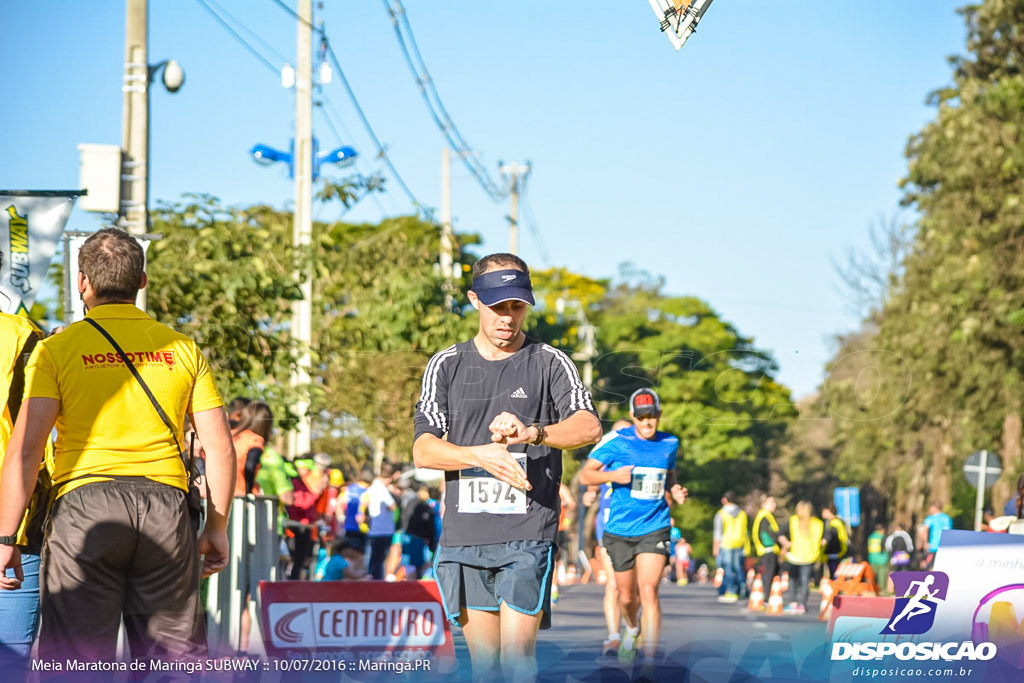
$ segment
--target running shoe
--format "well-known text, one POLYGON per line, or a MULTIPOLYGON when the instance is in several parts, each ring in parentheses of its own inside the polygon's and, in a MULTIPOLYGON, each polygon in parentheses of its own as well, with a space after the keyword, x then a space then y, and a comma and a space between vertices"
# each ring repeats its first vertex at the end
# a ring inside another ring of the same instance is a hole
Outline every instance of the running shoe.
POLYGON ((615 638, 608 638, 603 641, 602 648, 602 656, 615 656, 617 655, 621 640, 617 635, 615 638))
POLYGON ((718 602, 725 603, 735 603, 739 600, 739 596, 735 593, 729 593, 727 592, 717 598, 718 602))
POLYGON ((625 663, 630 663, 636 660, 640 644, 639 628, 636 633, 631 633, 628 626, 623 632, 617 652, 619 661, 625 663))
POLYGON ((642 666, 639 680, 654 681, 658 681, 657 668, 653 662, 645 662, 642 666))

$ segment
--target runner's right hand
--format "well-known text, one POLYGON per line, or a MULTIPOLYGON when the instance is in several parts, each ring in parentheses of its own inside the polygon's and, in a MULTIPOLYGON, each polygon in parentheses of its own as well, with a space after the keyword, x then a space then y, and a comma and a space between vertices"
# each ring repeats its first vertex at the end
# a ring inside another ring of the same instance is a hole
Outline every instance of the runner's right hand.
POLYGON ((533 488, 528 481, 524 469, 509 451, 505 445, 497 443, 486 444, 475 448, 479 466, 486 470, 496 478, 516 488, 529 490, 533 488))
POLYGON ((630 484, 632 479, 632 472, 633 466, 629 465, 612 470, 609 473, 609 483, 615 483, 625 485, 630 484))

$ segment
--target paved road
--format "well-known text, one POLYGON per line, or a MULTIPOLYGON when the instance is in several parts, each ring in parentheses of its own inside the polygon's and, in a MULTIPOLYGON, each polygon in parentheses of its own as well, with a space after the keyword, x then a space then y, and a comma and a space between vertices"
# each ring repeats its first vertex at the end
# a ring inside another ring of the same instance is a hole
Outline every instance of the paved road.
MULTIPOLYGON (((821 655, 813 651, 823 647, 826 623, 817 620, 818 595, 810 596, 814 614, 773 616, 747 610, 745 603, 721 604, 716 601, 717 593, 711 585, 692 585, 681 587, 665 583, 661 590, 663 611, 662 646, 664 661, 659 663, 659 680, 700 682, 776 680, 793 680, 802 677, 806 680, 829 680, 827 671, 817 671, 821 655)), ((612 682, 635 680, 640 671, 639 663, 635 668, 621 666, 615 658, 600 657, 600 645, 606 634, 602 608, 603 587, 595 584, 562 587, 559 603, 554 607, 553 629, 541 632, 538 644, 538 657, 542 680, 552 683, 565 681, 612 682)), ((457 633, 456 644, 460 657, 465 655, 464 643, 457 633)))

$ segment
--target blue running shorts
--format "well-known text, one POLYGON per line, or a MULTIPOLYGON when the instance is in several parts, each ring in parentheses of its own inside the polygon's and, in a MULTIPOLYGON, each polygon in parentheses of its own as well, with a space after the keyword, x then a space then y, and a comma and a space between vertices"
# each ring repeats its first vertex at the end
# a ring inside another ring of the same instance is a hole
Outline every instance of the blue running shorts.
POLYGON ((469 546, 439 546, 434 567, 446 615, 450 622, 456 625, 463 608, 487 611, 499 611, 502 602, 519 612, 530 615, 543 611, 540 628, 547 629, 551 624, 551 585, 554 563, 554 544, 549 541, 512 541, 503 543, 469 546))

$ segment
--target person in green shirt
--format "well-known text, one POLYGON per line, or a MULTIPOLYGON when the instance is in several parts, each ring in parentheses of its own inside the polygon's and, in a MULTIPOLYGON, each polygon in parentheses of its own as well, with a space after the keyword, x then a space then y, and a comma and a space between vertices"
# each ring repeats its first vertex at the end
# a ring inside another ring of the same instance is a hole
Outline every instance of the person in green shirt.
POLYGON ((887 588, 889 569, 889 554, 885 548, 885 526, 879 522, 867 539, 868 561, 873 571, 880 590, 883 594, 888 592, 887 588))

